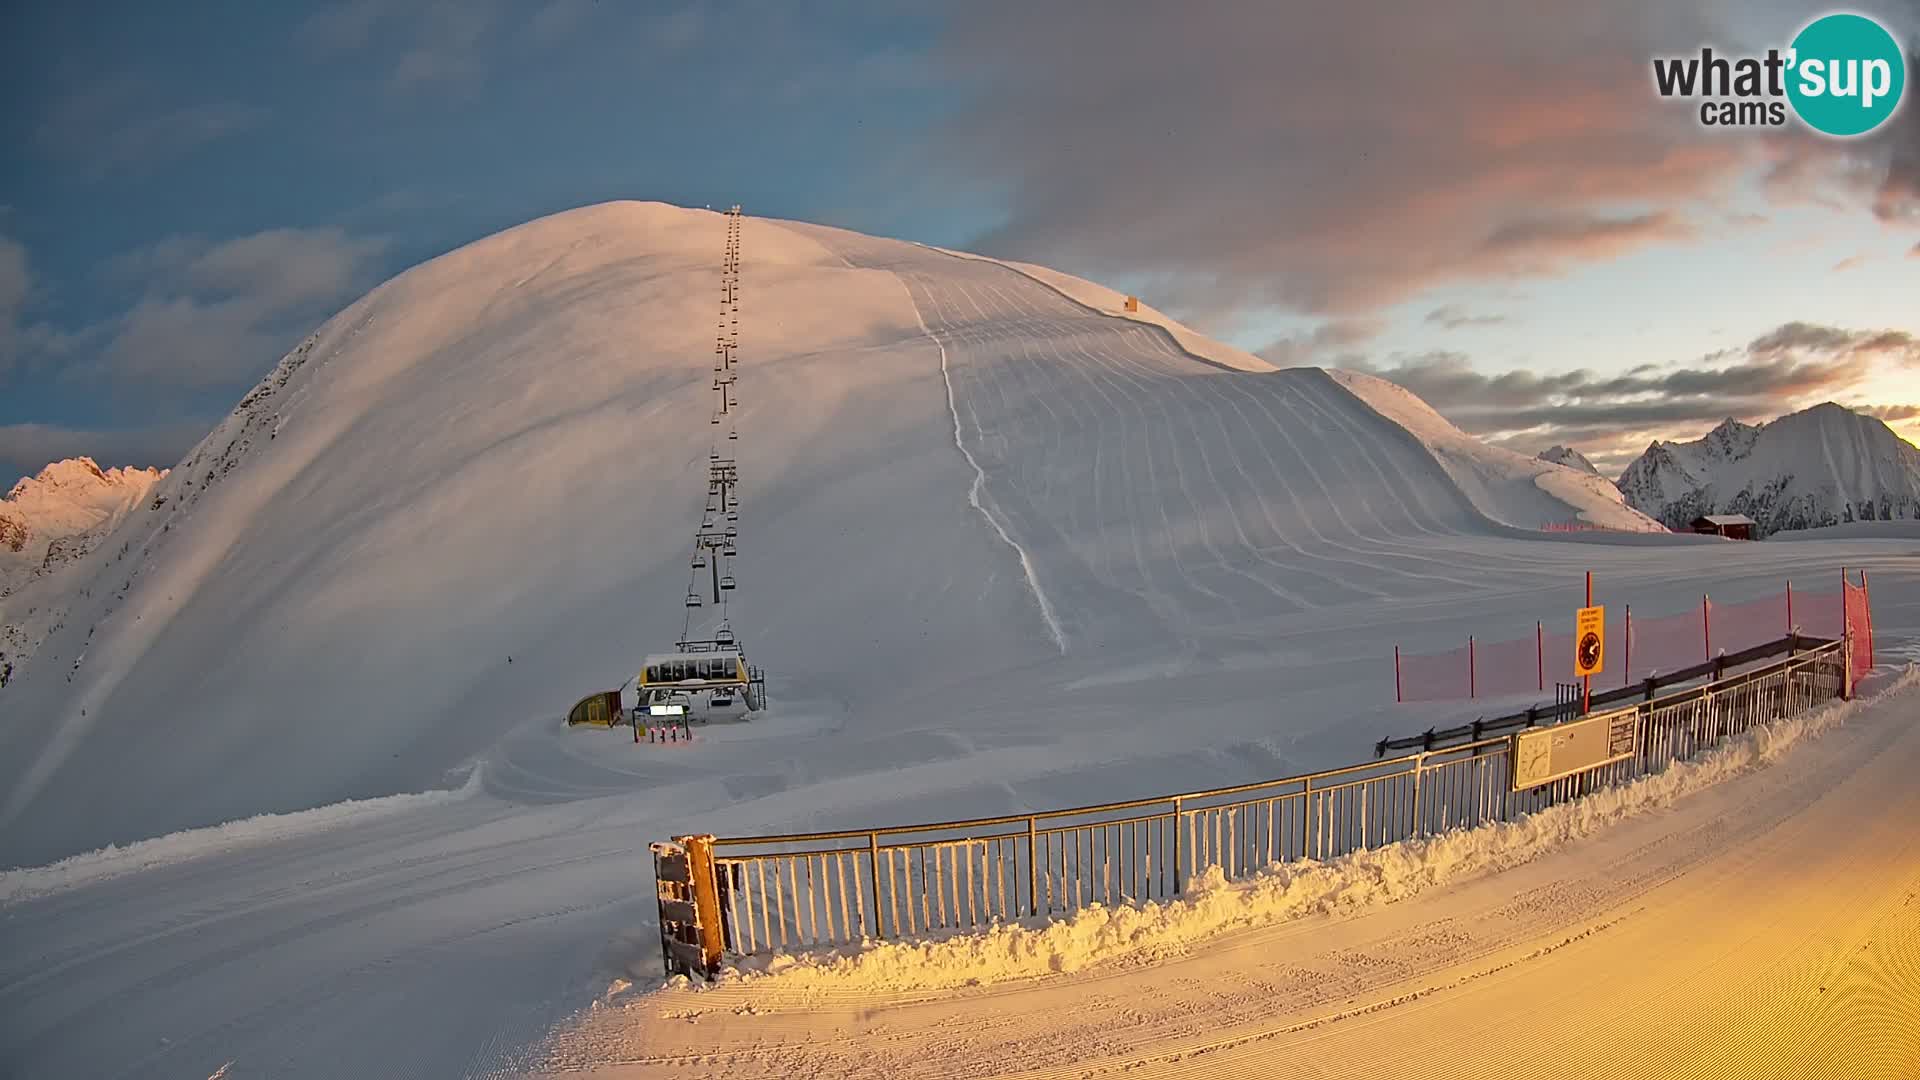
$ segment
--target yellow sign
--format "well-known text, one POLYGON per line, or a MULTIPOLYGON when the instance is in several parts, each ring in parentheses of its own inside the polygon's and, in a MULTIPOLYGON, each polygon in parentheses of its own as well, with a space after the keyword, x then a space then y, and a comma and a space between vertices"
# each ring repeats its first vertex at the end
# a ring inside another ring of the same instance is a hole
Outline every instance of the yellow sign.
POLYGON ((1553 726, 1525 730, 1515 734, 1510 749, 1512 761, 1512 788, 1517 791, 1540 785, 1633 756, 1637 747, 1638 710, 1630 708, 1553 726))
POLYGON ((1604 665, 1604 607, 1597 606, 1579 609, 1576 618, 1574 672, 1575 676, 1589 676, 1602 673, 1604 665))

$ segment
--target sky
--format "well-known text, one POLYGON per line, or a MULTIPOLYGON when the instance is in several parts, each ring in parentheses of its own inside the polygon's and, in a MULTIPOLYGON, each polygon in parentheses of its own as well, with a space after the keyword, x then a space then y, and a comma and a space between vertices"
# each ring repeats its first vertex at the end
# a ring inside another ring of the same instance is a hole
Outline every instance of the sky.
MULTIPOLYGON (((726 206, 1041 263, 1131 291, 1201 330, 1282 363, 1362 368, 1406 384, 1467 430, 1526 453, 1570 443, 1614 475, 1653 439, 1696 438, 1726 416, 1758 422, 1826 399, 1869 410, 1920 440, 1920 108, 1911 99, 1873 135, 1838 141, 1799 127, 1714 130, 1652 88, 1652 57, 1781 47, 1822 8, 1773 0, 1682 5, 1656 0, 1330 4, 1235 2, 690 4, 565 0, 365 0, 301 5, 210 1, 189 6, 108 2, 6 6, 0 24, 0 406, 0 483, 77 453, 111 464, 172 465, 310 330, 377 283, 418 262, 545 213, 620 197, 726 206)), ((1877 0, 1850 8, 1878 19, 1913 53, 1920 44, 1920 0, 1877 0)))

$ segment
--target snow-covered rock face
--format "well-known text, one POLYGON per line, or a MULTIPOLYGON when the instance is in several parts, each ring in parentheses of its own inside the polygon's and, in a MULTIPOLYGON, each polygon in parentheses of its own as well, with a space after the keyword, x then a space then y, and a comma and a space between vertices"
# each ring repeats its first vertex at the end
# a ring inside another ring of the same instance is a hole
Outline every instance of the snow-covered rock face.
POLYGON ((6 598, 32 579, 53 573, 85 554, 129 513, 167 473, 160 469, 122 467, 103 469, 91 458, 79 457, 49 464, 35 476, 20 479, 0 503, 0 622, 5 622, 6 598))
POLYGON ((1600 475, 1598 470, 1585 456, 1575 449, 1560 445, 1556 445, 1536 455, 1539 460, 1569 467, 1591 475, 1600 475))
POLYGON ((1654 442, 1623 474, 1618 483, 1629 504, 1677 529, 1702 514, 1742 513, 1756 520, 1759 535, 1784 530, 1812 528, 1865 520, 1892 520, 1920 518, 1920 452, 1880 421, 1827 402, 1756 427, 1729 418, 1700 439, 1689 443, 1654 442))
POLYGON ((120 467, 103 470, 92 458, 79 457, 49 464, 34 476, 20 479, 0 503, 0 686, 11 681, 14 670, 29 659, 51 628, 57 626, 74 598, 63 572, 94 550, 100 541, 141 505, 149 491, 166 475, 164 469, 120 467))

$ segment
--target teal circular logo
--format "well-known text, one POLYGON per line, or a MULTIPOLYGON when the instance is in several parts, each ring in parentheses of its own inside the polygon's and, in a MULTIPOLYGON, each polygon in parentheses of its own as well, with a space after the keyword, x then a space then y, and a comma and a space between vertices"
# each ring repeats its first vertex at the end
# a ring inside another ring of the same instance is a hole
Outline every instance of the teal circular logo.
POLYGON ((1818 18, 1802 29, 1792 42, 1787 95, 1802 121, 1823 134, 1846 138, 1871 132, 1892 116, 1903 96, 1906 77, 1905 55, 1891 34, 1876 21, 1858 14, 1838 13, 1818 18))

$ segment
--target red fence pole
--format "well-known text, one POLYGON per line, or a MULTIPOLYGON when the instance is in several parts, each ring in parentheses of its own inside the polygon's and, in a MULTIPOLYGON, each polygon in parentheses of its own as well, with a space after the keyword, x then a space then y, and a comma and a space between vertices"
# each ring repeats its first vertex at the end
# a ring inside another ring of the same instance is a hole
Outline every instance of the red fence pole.
POLYGON ((1543 631, 1541 622, 1536 621, 1536 630, 1537 676, 1539 690, 1544 691, 1544 668, 1543 631))
POLYGON ((1625 606, 1625 631, 1623 635, 1625 646, 1625 659, 1622 670, 1623 678, 1623 687, 1631 682, 1631 652, 1632 644, 1631 609, 1630 604, 1625 606))
POLYGON ((1395 681, 1396 691, 1396 703, 1403 703, 1400 656, 1400 647, 1396 644, 1394 648, 1395 681))
POLYGON ((1477 677, 1474 638, 1470 634, 1469 644, 1470 699, 1477 697, 1477 677))
POLYGON ((1786 582, 1786 630, 1788 634, 1793 634, 1795 624, 1793 618, 1793 597, 1790 578, 1786 582))
POLYGON ((1863 608, 1865 612, 1869 668, 1876 665, 1875 649, 1875 637, 1871 609, 1870 591, 1866 572, 1863 568, 1861 572, 1863 599, 1863 608))
POLYGON ((1703 593, 1703 640, 1705 647, 1705 660, 1711 662, 1713 657, 1710 632, 1709 597, 1703 593))

